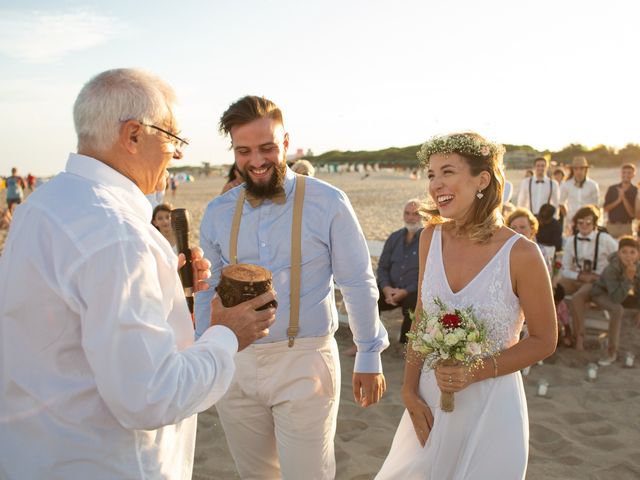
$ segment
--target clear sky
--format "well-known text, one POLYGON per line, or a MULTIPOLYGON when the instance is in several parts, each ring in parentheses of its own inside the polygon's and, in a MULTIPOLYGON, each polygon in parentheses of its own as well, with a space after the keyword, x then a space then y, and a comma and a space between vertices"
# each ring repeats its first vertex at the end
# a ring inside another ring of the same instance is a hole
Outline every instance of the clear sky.
POLYGON ((191 139, 184 164, 231 163, 228 141, 217 134, 216 122, 229 103, 246 94, 264 95, 278 103, 284 113, 292 147, 320 153, 329 150, 369 150, 420 143, 434 134, 469 128, 500 142, 558 149, 570 143, 621 147, 630 142, 640 143, 640 27, 640 3, 633 0, 408 0, 335 0, 152 1, 0 0, 0 110, 2 114, 0 174, 8 174, 11 166, 43 176, 63 170, 67 154, 76 148, 71 111, 78 90, 93 74, 115 67, 139 67, 156 73, 173 85, 180 99, 179 117, 184 135, 191 139))

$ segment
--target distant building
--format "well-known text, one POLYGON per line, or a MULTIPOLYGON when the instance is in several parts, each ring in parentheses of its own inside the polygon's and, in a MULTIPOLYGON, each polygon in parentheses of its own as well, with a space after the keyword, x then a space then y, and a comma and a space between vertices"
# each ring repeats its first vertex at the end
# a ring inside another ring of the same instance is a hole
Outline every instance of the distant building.
POLYGON ((287 155, 287 162, 292 163, 304 157, 304 152, 302 148, 298 148, 295 153, 287 155))
POLYGON ((531 168, 535 159, 542 156, 540 152, 528 150, 514 150, 505 153, 504 158, 504 163, 506 168, 520 169, 531 168))

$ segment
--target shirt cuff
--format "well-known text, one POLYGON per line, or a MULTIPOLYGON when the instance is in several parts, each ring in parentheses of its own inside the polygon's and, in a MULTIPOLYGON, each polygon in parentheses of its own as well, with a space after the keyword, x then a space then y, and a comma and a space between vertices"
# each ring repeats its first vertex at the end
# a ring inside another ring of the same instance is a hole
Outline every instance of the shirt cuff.
POLYGON ((238 341, 234 332, 228 327, 221 325, 215 325, 208 328, 197 341, 198 345, 205 342, 213 342, 225 349, 232 357, 238 352, 238 341))
POLYGON ((355 357, 354 372, 357 373, 382 373, 382 366, 381 357, 379 352, 357 352, 355 357))

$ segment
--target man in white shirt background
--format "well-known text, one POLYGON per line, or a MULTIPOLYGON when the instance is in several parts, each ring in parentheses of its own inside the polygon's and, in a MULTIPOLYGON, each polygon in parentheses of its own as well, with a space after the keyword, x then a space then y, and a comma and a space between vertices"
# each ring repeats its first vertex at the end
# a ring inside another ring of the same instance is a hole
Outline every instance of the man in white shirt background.
MULTIPOLYGON (((17 211, 0 260, 0 477, 4 479, 191 479, 197 413, 209 407, 224 394, 234 376, 234 353, 267 334, 274 317, 274 309, 257 312, 253 310, 274 298, 273 291, 229 310, 214 300, 210 322, 200 339, 194 343, 194 330, 177 272, 178 259, 163 236, 150 224, 151 206, 144 194, 153 193, 171 159, 180 159, 187 142, 182 139, 172 112, 176 99, 172 88, 157 77, 137 70, 121 69, 102 72, 84 86, 74 104, 74 118, 78 141, 78 154, 70 154, 65 170, 33 193, 17 211)), ((208 277, 210 264, 195 250, 195 279, 198 286, 208 277)))
POLYGON ((565 236, 573 235, 573 229, 572 220, 576 212, 581 208, 587 205, 593 205, 597 207, 599 204, 599 187, 597 183, 588 177, 589 164, 585 156, 575 156, 572 161, 570 174, 566 181, 562 184, 560 196, 560 213, 565 219, 565 236))
POLYGON ((573 295, 569 303, 573 324, 573 334, 575 338, 575 346, 577 350, 584 350, 585 312, 592 285, 598 278, 609 262, 610 254, 617 252, 618 244, 616 240, 607 233, 598 229, 599 210, 592 204, 579 209, 574 216, 573 224, 578 233, 567 238, 564 249, 560 282, 567 294, 573 295))
POLYGON ((538 214, 541 206, 548 203, 554 206, 558 210, 560 195, 560 188, 557 182, 547 176, 548 162, 544 157, 539 157, 534 160, 534 175, 530 177, 523 179, 520 186, 517 202, 518 207, 529 209, 534 215, 538 214))

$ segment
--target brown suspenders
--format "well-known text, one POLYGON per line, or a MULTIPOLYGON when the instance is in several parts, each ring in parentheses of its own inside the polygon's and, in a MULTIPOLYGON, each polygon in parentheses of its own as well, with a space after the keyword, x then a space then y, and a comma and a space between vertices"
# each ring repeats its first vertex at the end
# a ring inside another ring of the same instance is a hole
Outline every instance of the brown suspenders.
MULTIPOLYGON (((287 346, 292 347, 299 330, 299 315, 300 295, 301 273, 301 243, 302 215, 305 187, 305 177, 302 175, 296 175, 296 183, 294 193, 294 199, 291 235, 291 262, 290 285, 290 315, 289 326, 287 330, 287 334, 289 341, 287 346)), ((238 196, 231 227, 229 250, 229 260, 231 264, 238 263, 237 247, 239 231, 245 198, 245 189, 241 189, 238 196)))

